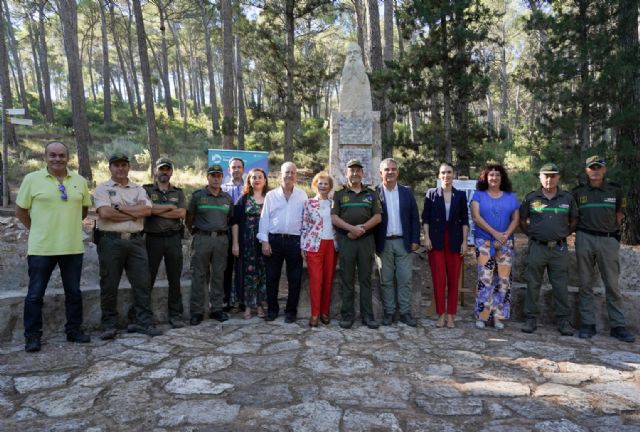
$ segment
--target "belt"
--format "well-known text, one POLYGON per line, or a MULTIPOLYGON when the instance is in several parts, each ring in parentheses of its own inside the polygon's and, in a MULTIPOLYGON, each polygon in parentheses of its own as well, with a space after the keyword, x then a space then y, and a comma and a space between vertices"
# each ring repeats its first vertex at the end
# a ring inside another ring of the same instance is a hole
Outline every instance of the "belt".
POLYGON ((127 233, 119 232, 105 231, 99 230, 100 236, 101 236, 113 238, 117 238, 127 240, 137 238, 141 238, 144 236, 144 232, 127 233))
POLYGON ((536 243, 550 247, 554 247, 553 246, 566 244, 567 240, 564 238, 557 240, 545 241, 539 240, 533 237, 530 237, 529 240, 535 243, 536 243))
POLYGON ((620 241, 620 236, 619 231, 613 232, 603 232, 591 230, 583 228, 578 228, 578 231, 581 231, 591 235, 602 237, 610 237, 615 238, 620 241))
POLYGON ((286 238, 297 239, 301 236, 300 235, 288 234, 273 233, 269 233, 269 237, 288 239, 286 238))
POLYGON ((387 236, 386 239, 390 240, 401 239, 404 237, 401 235, 393 235, 391 236, 387 236))
POLYGON ((215 237, 218 236, 227 236, 228 234, 228 230, 223 230, 209 231, 203 230, 196 228, 195 231, 196 234, 200 234, 202 235, 215 237))
POLYGON ((180 230, 169 230, 171 231, 155 232, 146 232, 146 235, 154 237, 160 237, 162 238, 171 237, 175 235, 179 235, 180 234, 180 230))

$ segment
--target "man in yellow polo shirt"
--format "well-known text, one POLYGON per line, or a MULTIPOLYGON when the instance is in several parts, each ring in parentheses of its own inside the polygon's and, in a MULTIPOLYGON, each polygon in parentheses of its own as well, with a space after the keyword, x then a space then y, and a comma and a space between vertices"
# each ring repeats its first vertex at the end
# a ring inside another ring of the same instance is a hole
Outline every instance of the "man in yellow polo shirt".
POLYGON ((28 246, 28 260, 29 285, 24 307, 24 318, 25 350, 29 352, 39 351, 41 347, 43 298, 50 277, 55 267, 59 266, 65 293, 66 322, 65 329, 68 342, 89 343, 91 338, 82 332, 81 326, 83 321, 82 297, 80 289, 80 281, 84 249, 82 223, 87 214, 91 199, 86 180, 78 174, 67 168, 69 154, 67 146, 60 142, 54 141, 45 145, 45 154, 46 168, 29 174, 23 180, 16 201, 16 216, 29 231, 28 246))

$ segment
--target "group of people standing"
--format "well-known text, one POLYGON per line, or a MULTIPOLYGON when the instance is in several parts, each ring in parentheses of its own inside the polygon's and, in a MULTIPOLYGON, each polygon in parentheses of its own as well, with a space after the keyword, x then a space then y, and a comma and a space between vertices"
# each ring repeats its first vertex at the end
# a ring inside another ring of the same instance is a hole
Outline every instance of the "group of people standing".
MULTIPOLYGON (((410 327, 418 325, 411 312, 412 254, 420 248, 420 222, 414 191, 398 183, 399 164, 391 158, 380 163, 381 184, 374 189, 363 184, 363 164, 355 159, 347 162, 344 174, 348 182, 332 195, 333 179, 326 171, 316 175, 311 184, 315 196, 311 198, 297 186, 297 167, 288 161, 280 167, 280 185, 270 190, 265 171, 256 167, 244 176, 244 160, 235 157, 229 161, 230 180, 224 184, 224 169, 218 164, 208 167, 206 186, 193 192, 188 203, 182 190, 171 183, 174 165, 167 157, 156 160, 154 182, 141 186, 129 181, 129 157, 119 152, 109 157, 110 179, 97 185, 92 199, 98 216, 93 234, 99 257, 103 341, 117 336, 118 288, 124 270, 132 286, 127 331, 155 336, 163 333, 153 323, 151 293, 160 264, 164 260, 169 285, 167 311, 172 328, 185 326, 180 282, 183 265, 182 241, 185 228, 191 232, 190 263, 191 274, 190 325, 199 325, 205 317, 226 322, 231 305, 238 304, 245 320, 255 315, 271 322, 279 316, 278 294, 282 267, 285 262, 288 291, 283 320, 292 324, 297 318, 304 258, 309 275, 311 316, 308 325, 329 324, 333 281, 337 262, 341 270, 341 305, 339 327, 352 328, 355 318, 355 280, 358 276, 360 317, 364 326, 375 329, 381 325, 373 314, 371 281, 374 259, 378 260, 383 311, 382 325, 391 325, 396 318, 410 327)), ((475 306, 476 326, 502 328, 510 315, 511 268, 514 256, 513 232, 519 227, 529 236, 528 282, 523 332, 536 331, 537 299, 545 268, 552 283, 559 331, 564 335, 572 334, 567 296, 568 268, 567 236, 577 228, 576 249, 580 279, 581 338, 595 335, 591 272, 596 261, 604 278, 612 336, 630 343, 636 338, 625 328, 618 285, 618 229, 625 203, 618 186, 604 181, 605 161, 598 156, 587 159, 588 184, 575 189, 572 194, 557 189, 559 174, 556 164, 545 164, 540 171, 541 189, 530 193, 520 205, 503 167, 489 164, 481 171, 471 204, 478 269, 477 298, 475 306)), ((45 145, 46 168, 25 176, 17 198, 16 216, 30 230, 28 244, 29 286, 24 308, 25 350, 41 350, 43 296, 53 269, 59 265, 65 292, 67 341, 87 343, 91 337, 82 331, 82 297, 79 289, 84 247, 81 226, 92 201, 85 179, 67 168, 69 150, 61 141, 45 145)), ((454 168, 445 162, 438 169, 439 187, 428 190, 421 218, 432 276, 438 327, 455 327, 460 271, 466 251, 469 223, 466 193, 453 188, 454 168)))

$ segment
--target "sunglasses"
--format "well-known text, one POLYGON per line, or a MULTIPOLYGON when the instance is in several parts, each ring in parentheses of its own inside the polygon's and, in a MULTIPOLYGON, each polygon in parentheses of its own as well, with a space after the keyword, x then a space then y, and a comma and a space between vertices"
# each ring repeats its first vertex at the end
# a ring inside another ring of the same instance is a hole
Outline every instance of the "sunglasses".
POLYGON ((65 186, 63 184, 59 184, 58 189, 61 192, 60 197, 63 201, 67 201, 68 199, 68 195, 67 195, 65 186))

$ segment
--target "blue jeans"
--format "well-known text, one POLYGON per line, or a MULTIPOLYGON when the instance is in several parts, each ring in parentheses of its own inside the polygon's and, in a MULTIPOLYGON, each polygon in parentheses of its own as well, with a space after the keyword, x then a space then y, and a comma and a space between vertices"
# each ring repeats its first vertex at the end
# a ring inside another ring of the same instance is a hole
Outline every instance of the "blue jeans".
POLYGON ((59 266, 65 293, 66 324, 65 329, 66 333, 80 329, 83 318, 82 297, 80 289, 80 280, 82 268, 83 254, 47 256, 29 255, 27 259, 28 263, 29 284, 24 306, 24 326, 25 336, 42 334, 42 312, 43 298, 51 275, 56 266, 59 266))

